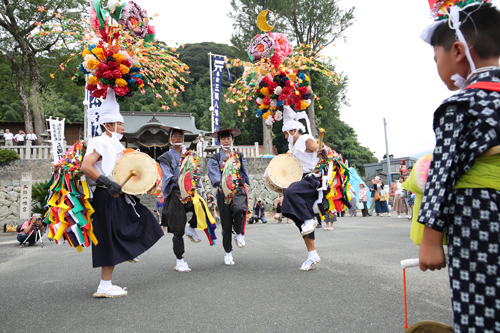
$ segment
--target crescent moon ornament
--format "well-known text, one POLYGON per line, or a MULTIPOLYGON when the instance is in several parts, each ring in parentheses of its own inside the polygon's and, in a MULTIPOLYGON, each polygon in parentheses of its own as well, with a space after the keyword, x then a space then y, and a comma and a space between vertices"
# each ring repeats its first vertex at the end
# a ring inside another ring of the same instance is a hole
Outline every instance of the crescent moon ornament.
POLYGON ((267 10, 263 10, 258 16, 257 21, 257 25, 259 29, 265 32, 267 32, 271 31, 274 27, 276 23, 276 17, 272 11, 267 10), (272 13, 274 20, 273 24, 271 27, 267 22, 267 18, 266 20, 267 14, 268 12, 272 13))

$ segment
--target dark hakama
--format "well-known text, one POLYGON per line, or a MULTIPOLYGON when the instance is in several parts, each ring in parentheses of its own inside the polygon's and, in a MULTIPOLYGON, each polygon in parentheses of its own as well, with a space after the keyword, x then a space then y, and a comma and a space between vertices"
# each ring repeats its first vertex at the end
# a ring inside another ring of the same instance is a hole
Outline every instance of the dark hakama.
POLYGON ((194 210, 194 206, 192 202, 189 202, 185 204, 180 201, 180 191, 178 187, 174 187, 166 199, 164 205, 162 215, 162 225, 167 227, 167 231, 173 234, 172 240, 173 246, 173 251, 177 259, 182 259, 185 251, 185 247, 183 237, 185 233, 185 227, 187 220, 186 212, 192 212, 193 214, 189 224, 193 229, 197 229, 197 218, 194 210))
POLYGON ((247 194, 244 188, 240 185, 237 189, 229 205, 224 202, 224 194, 217 192, 216 197, 220 215, 223 240, 223 246, 226 253, 230 253, 232 250, 232 229, 237 235, 242 233, 245 220, 245 216, 248 206, 247 194))
POLYGON ((135 258, 153 246, 163 235, 161 228, 153 215, 146 207, 139 203, 139 199, 133 195, 132 197, 136 204, 135 209, 131 204, 127 204, 124 193, 117 198, 111 197, 106 188, 96 187, 92 204, 96 212, 92 216, 92 222, 94 233, 99 244, 92 246, 92 251, 93 267, 113 266, 128 260, 135 258), (137 217, 136 211, 141 216, 137 217))
MULTIPOLYGON (((297 227, 301 230, 301 226, 305 220, 312 219, 314 218, 314 213, 313 209, 314 203, 318 198, 318 194, 317 190, 320 185, 320 179, 312 175, 304 177, 301 181, 292 183, 285 191, 282 208, 282 215, 293 220, 297 227)), ((309 234, 309 238, 314 239, 314 233, 309 234)))

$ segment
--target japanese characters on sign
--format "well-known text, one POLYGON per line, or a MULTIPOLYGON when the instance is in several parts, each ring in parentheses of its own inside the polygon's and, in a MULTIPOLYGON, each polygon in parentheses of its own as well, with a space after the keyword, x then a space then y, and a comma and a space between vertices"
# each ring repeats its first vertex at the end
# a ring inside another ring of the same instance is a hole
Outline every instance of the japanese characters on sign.
POLYGON ((213 91, 214 97, 213 95, 214 121, 214 130, 217 131, 219 130, 220 110, 220 99, 222 87, 222 75, 225 64, 224 57, 220 56, 215 56, 213 84, 213 91))
POLYGON ((51 139, 52 150, 53 158, 54 163, 56 163, 63 157, 65 153, 65 149, 63 141, 64 139, 64 131, 65 119, 61 120, 48 119, 50 127, 51 139))
POLYGON ((21 191, 20 196, 21 194, 20 209, 20 219, 26 220, 31 217, 31 188, 32 176, 31 172, 23 172, 22 174, 21 187, 21 191))

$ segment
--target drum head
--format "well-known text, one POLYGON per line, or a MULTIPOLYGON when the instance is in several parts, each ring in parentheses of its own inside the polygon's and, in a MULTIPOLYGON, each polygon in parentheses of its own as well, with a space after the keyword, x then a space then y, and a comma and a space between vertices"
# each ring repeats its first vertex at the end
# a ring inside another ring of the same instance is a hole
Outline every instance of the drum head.
POLYGON ((132 152, 124 155, 117 161, 113 170, 113 180, 121 185, 127 178, 132 171, 136 171, 137 175, 130 178, 122 188, 122 192, 129 194, 136 195, 145 193, 153 187, 156 183, 158 174, 157 171, 157 166, 154 160, 146 154, 139 152, 132 152))
POLYGON ((238 178, 238 174, 239 170, 238 171, 235 165, 235 160, 234 156, 230 156, 227 160, 224 166, 221 182, 222 189, 225 197, 229 197, 228 196, 234 188, 239 185, 235 182, 238 178))
POLYGON ((303 170, 301 163, 294 157, 290 155, 282 154, 273 158, 269 164, 266 170, 266 182, 272 184, 271 189, 281 191, 289 187, 293 182, 302 180, 303 170))
POLYGON ((180 167, 180 170, 178 184, 180 191, 181 196, 181 200, 186 198, 191 197, 191 193, 193 189, 193 179, 196 175, 196 166, 194 160, 194 156, 190 154, 190 155, 185 156, 180 167))

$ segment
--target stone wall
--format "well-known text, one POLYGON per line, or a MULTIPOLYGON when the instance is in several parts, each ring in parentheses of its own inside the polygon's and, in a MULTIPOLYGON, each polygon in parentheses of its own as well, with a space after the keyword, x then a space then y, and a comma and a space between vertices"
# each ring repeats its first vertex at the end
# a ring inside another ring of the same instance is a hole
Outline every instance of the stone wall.
POLYGON ((33 182, 44 181, 51 179, 51 167, 50 160, 15 160, 2 163, 0 163, 0 224, 8 223, 12 222, 19 223, 20 209, 20 199, 22 172, 31 172, 32 176, 33 182))
MULTIPOLYGON (((20 211, 20 184, 23 172, 31 172, 33 182, 47 181, 51 178, 52 174, 51 160, 42 160, 18 160, 6 162, 0 164, 0 221, 1 225, 7 222, 23 222, 19 219, 20 211)), ((255 199, 260 198, 266 203, 266 210, 271 210, 278 193, 269 190, 266 186, 263 176, 265 170, 271 159, 269 158, 247 158, 247 169, 250 175, 250 186, 247 186, 249 196, 250 204, 253 205, 255 199)), ((199 164, 201 177, 205 190, 215 194, 207 175, 206 158, 201 158, 199 164)), ((150 209, 154 210, 154 200, 149 200, 144 197, 140 199, 145 203, 147 202, 150 209)))

